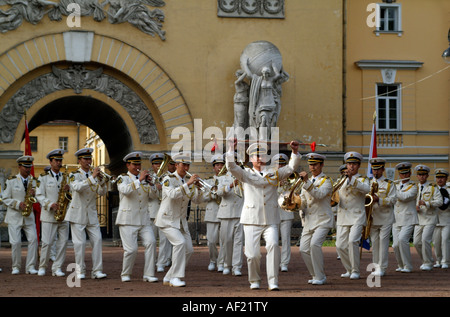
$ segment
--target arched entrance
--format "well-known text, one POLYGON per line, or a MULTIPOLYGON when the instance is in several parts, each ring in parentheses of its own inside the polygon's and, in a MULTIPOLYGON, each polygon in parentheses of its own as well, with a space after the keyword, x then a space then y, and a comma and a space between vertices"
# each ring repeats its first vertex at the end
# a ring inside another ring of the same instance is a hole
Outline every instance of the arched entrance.
POLYGON ((133 149, 133 144, 130 132, 125 122, 119 113, 102 101, 88 96, 67 96, 52 101, 45 106, 39 109, 29 122, 29 127, 30 131, 42 124, 51 121, 64 119, 65 120, 71 120, 88 126, 98 134, 105 144, 110 158, 110 162, 108 167, 112 174, 117 175, 124 171, 122 158, 133 149))

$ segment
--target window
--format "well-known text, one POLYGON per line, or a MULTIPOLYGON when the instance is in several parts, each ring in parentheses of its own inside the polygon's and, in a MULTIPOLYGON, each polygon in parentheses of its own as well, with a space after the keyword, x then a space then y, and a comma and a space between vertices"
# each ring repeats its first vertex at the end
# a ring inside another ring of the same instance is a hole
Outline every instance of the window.
POLYGON ((38 137, 36 136, 30 136, 30 143, 31 151, 33 152, 37 152, 38 148, 38 137))
POLYGON ((59 137, 59 148, 64 150, 67 151, 68 151, 68 137, 59 137))
POLYGON ((398 84, 387 85, 385 84, 377 84, 377 91, 376 93, 377 97, 376 101, 377 113, 377 130, 386 131, 397 131, 401 129, 400 122, 400 105, 401 107, 400 98, 400 90, 401 86, 398 84))
POLYGON ((402 32, 401 27, 401 4, 390 4, 384 3, 382 4, 378 4, 378 23, 376 31, 375 31, 377 36, 381 33, 396 33, 400 36, 402 32))

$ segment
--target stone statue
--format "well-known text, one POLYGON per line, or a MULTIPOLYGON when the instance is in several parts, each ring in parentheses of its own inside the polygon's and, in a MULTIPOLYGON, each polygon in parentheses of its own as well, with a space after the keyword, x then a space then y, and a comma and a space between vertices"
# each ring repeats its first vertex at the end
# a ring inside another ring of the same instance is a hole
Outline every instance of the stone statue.
POLYGON ((234 127, 241 127, 244 129, 248 127, 248 109, 249 95, 248 97, 249 89, 249 84, 245 80, 246 74, 243 70, 239 69, 236 73, 237 80, 235 81, 235 85, 234 106, 234 127))
MULTIPOLYGON (((271 43, 266 41, 258 41, 249 44, 244 50, 241 56, 240 61, 241 67, 250 83, 250 88, 248 98, 248 125, 244 128, 251 127, 256 128, 260 135, 270 140, 271 128, 276 127, 281 108, 281 84, 288 80, 289 76, 283 69, 281 55, 277 47, 271 43)), ((241 110, 243 107, 236 107, 235 101, 235 117, 239 116, 237 109, 241 110)))

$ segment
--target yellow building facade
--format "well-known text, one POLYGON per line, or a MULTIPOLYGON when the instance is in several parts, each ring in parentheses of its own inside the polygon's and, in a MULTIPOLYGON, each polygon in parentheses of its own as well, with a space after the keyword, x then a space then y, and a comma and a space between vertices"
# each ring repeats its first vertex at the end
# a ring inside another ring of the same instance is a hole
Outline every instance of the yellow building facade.
MULTIPOLYGON (((233 104, 235 73, 240 67, 240 56, 245 47, 252 42, 263 40, 273 43, 280 50, 283 60, 283 68, 289 75, 289 80, 283 84, 281 112, 278 121, 281 141, 297 140, 327 144, 327 148, 317 149, 337 153, 343 152, 342 73, 342 18, 343 2, 335 0, 313 1, 274 1, 284 6, 282 18, 225 17, 217 14, 223 1, 199 0, 195 1, 173 0, 163 2, 164 6, 158 8, 141 4, 152 12, 157 9, 165 13, 161 28, 164 32, 164 40, 160 35, 151 36, 129 23, 112 23, 106 17, 99 22, 94 19, 95 14, 81 16, 79 27, 70 24, 76 19, 63 14, 60 21, 51 20, 53 5, 43 4, 43 8, 51 11, 34 24, 24 20, 18 28, 0 34, 0 111, 9 114, 11 104, 21 104, 24 96, 31 95, 25 103, 30 126, 36 127, 51 120, 62 119, 78 122, 93 129, 104 142, 110 158, 109 169, 114 175, 123 170, 122 156, 133 150, 143 151, 147 156, 156 151, 169 151, 184 138, 190 138, 191 151, 211 148, 211 135, 207 134, 207 127, 218 127, 225 137, 226 128, 233 125, 233 104)), ((24 116, 16 117, 7 137, 0 144, 0 164, 6 167, 15 167, 15 159, 21 152, 24 116)), ((210 172, 209 164, 200 158, 194 162, 200 172, 210 172)), ((107 12, 118 1, 112 1, 97 12, 107 12)), ((11 5, 0 6, 4 12, 11 9, 11 5)), ((61 6, 69 1, 60 1, 61 6)))
POLYGON ((346 19, 345 80, 346 84, 344 104, 345 110, 346 150, 358 151, 368 158, 374 111, 376 112, 377 144, 378 156, 385 158, 392 177, 399 178, 393 167, 400 162, 408 161, 414 165, 425 164, 431 168, 433 174, 436 167, 448 168, 449 148, 449 132, 450 68, 441 57, 442 52, 448 47, 447 34, 450 23, 450 2, 443 0, 422 1, 418 0, 376 2, 366 1, 347 1, 346 19))

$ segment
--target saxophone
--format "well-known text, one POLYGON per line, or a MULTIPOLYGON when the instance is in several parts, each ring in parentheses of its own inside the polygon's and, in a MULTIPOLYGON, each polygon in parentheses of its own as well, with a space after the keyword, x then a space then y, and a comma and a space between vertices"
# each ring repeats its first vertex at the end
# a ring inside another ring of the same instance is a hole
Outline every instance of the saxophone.
POLYGON ((37 202, 37 199, 33 196, 32 191, 34 189, 32 184, 34 179, 33 177, 30 177, 30 180, 27 186, 24 202, 25 203, 25 207, 22 211, 22 215, 23 217, 27 217, 30 216, 30 215, 33 210, 33 204, 37 202))
POLYGON ((58 208, 55 212, 54 217, 54 219, 60 222, 64 220, 67 210, 67 208, 69 204, 72 199, 72 197, 70 193, 64 190, 65 187, 67 183, 67 165, 65 165, 65 170, 63 174, 62 172, 62 180, 60 185, 60 189, 58 194, 58 198, 57 202, 58 208))

